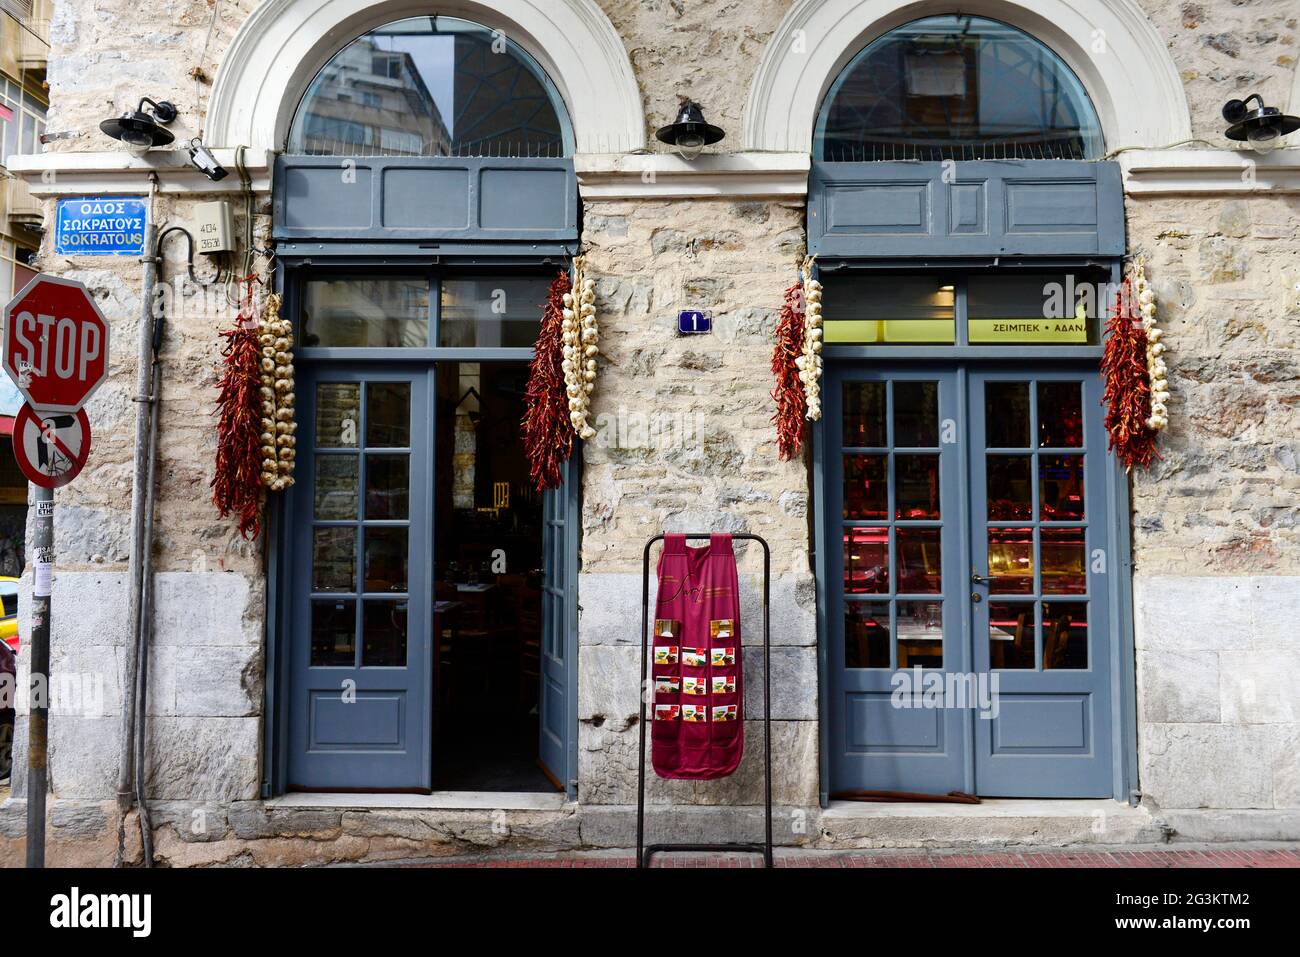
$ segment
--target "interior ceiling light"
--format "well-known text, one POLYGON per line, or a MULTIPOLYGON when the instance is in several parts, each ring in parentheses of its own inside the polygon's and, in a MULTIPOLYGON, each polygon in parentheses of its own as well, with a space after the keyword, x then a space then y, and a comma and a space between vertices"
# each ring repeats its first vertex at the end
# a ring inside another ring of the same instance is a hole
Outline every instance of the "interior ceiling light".
POLYGON ((705 146, 719 142, 726 135, 723 130, 706 122, 699 104, 688 99, 683 101, 676 119, 672 124, 660 128, 656 135, 659 140, 675 147, 684 160, 690 161, 696 158, 705 146))
POLYGON ((100 123, 100 130, 109 136, 122 141, 132 153, 141 154, 153 148, 167 145, 174 141, 174 135, 162 127, 177 117, 177 108, 168 101, 157 102, 147 97, 142 97, 136 109, 116 118, 111 118, 100 123), (146 104, 151 108, 146 111, 146 104))
POLYGON ((1277 108, 1267 107, 1259 94, 1253 94, 1242 100, 1230 100, 1223 106, 1222 115, 1231 125, 1226 132, 1227 139, 1238 141, 1247 141, 1254 150, 1260 153, 1267 153, 1281 145, 1282 138, 1300 128, 1300 118, 1284 114, 1277 108), (1255 109, 1249 109, 1252 100, 1258 104, 1255 109))

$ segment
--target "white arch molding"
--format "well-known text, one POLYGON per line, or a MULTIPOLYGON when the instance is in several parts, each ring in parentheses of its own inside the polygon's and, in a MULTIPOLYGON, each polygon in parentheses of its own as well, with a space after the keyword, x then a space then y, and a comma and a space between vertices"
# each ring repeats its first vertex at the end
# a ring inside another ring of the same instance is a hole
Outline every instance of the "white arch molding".
POLYGON ((796 0, 768 44, 753 82, 745 114, 745 147, 752 150, 810 151, 816 119, 827 90, 849 61, 867 44, 897 26, 923 17, 957 12, 1000 20, 1033 35, 1054 50, 1079 77, 1098 111, 1108 151, 1124 147, 1158 147, 1191 138, 1190 114, 1182 81, 1165 45, 1135 0, 824 0, 796 0))
MULTIPOLYGON (((215 81, 204 130, 205 141, 216 147, 248 146, 253 150, 283 150, 294 111, 306 87, 331 56, 350 41, 376 27, 408 17, 429 16, 434 12, 427 0, 267 0, 245 20, 223 58, 215 81)), ((501 31, 535 57, 556 85, 568 109, 579 153, 623 152, 645 148, 645 121, 639 88, 622 40, 594 0, 448 0, 437 4, 436 14, 464 18, 501 31)))

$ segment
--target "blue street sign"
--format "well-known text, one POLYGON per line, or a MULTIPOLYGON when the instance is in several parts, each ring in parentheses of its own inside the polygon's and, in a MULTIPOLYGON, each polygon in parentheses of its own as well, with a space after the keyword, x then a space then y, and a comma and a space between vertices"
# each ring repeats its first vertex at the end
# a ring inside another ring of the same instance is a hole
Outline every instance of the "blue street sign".
POLYGON ((57 206, 54 252, 60 255, 84 255, 93 256, 116 255, 142 255, 147 212, 145 199, 137 197, 82 197, 60 199, 57 206))
POLYGON ((697 310, 680 310, 678 318, 678 334, 695 334, 711 332, 711 316, 707 313, 697 310))

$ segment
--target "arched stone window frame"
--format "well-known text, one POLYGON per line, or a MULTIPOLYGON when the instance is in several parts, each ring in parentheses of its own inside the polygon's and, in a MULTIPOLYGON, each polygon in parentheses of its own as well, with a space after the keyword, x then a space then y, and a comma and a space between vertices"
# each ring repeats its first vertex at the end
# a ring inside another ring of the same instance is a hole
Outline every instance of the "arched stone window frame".
MULTIPOLYGON (((243 22, 222 62, 214 86, 204 133, 205 141, 215 147, 247 146, 254 150, 278 151, 284 147, 292 117, 304 91, 325 63, 347 43, 370 30, 397 20, 430 14, 429 6, 419 0, 267 0, 243 22)), ((645 120, 640 92, 623 42, 595 0, 494 0, 490 3, 454 0, 440 5, 437 14, 465 19, 502 32, 536 59, 559 89, 573 124, 577 153, 631 152, 645 148, 645 120)))
POLYGON ((853 57, 869 43, 900 25, 925 17, 955 12, 991 18, 1023 30, 1049 46, 1077 75, 1098 110, 1108 148, 1155 148, 1191 139, 1190 114, 1182 81, 1164 43, 1135 0, 965 0, 961 4, 943 0, 796 0, 769 42, 753 80, 745 114, 744 146, 747 150, 810 152, 817 118, 827 91, 853 57))

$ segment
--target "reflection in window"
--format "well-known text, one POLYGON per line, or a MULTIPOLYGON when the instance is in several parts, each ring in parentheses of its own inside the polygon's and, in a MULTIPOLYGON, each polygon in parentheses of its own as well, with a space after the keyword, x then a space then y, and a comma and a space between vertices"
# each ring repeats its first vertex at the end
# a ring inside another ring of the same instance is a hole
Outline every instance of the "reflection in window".
POLYGON ((1030 594, 1034 592, 1034 530, 1030 528, 995 528, 988 531, 989 586, 992 593, 1009 594, 1030 594))
POLYGON ((301 345, 312 347, 423 347, 428 345, 429 283, 425 277, 357 277, 330 279, 310 279, 304 285, 303 296, 301 345))
POLYGON ((406 664, 407 650, 407 621, 408 603, 404 601, 365 601, 364 606, 361 666, 366 667, 401 667, 406 664))
POLYGON ((355 662, 355 600, 340 601, 315 601, 311 603, 311 649, 310 666, 315 667, 352 667, 355 662))
POLYGON ((888 668, 890 663, 890 605, 886 603, 853 601, 845 603, 845 668, 888 668))
POLYGON ((943 634, 942 601, 898 601, 897 606, 897 621, 898 669, 903 669, 912 667, 939 668, 943 667, 943 634))
POLYGON ((499 347, 532 348, 536 342, 551 280, 545 277, 450 279, 442 281, 439 323, 439 345, 446 347, 499 347))
POLYGON ((408 530, 404 527, 369 527, 365 533, 365 591, 371 593, 408 591, 408 530))
POLYGON ((553 85, 533 59, 509 39, 472 23, 447 17, 420 17, 394 22, 355 39, 331 59, 312 82, 297 111, 288 137, 289 154, 356 156, 561 157, 566 151, 560 99, 553 85))
POLYGON ((892 275, 887 277, 823 275, 825 310, 824 337, 828 343, 954 344, 955 340, 954 285, 949 281, 931 276, 892 275))
POLYGON ((1029 383, 1022 381, 989 381, 985 387, 986 445, 990 448, 1025 448, 1029 447, 1030 420, 1029 383))
POLYGON ((1039 381, 1037 385, 1038 394, 1037 401, 1039 425, 1039 447, 1082 447, 1083 417, 1080 382, 1039 381))
POLYGON ((358 430, 360 398, 360 387, 354 383, 319 383, 316 389, 315 441, 318 448, 355 448, 358 443, 358 430))
POLYGON ((889 532, 887 528, 851 528, 844 530, 844 592, 849 593, 887 593, 889 589, 888 577, 889 561, 889 532))
POLYGON ((894 381, 893 386, 894 430, 893 445, 898 448, 939 447, 938 401, 938 383, 931 381, 894 381))
POLYGON ((1044 594, 1082 594, 1086 592, 1085 555, 1086 546, 1085 541, 1086 530, 1082 528, 1047 528, 1041 530, 1042 590, 1044 594))
POLYGON ((356 520, 358 505, 359 463, 356 454, 317 455, 315 463, 314 515, 317 520, 356 520))
POLYGON ((908 455, 900 454, 895 457, 896 481, 895 497, 896 501, 895 517, 899 519, 916 520, 932 520, 940 518, 939 459, 938 455, 908 455))
POLYGON ((942 591, 941 569, 942 557, 940 546, 940 530, 936 528, 897 527, 895 531, 898 557, 898 593, 936 594, 942 591))
POLYGON ((843 412, 842 417, 842 443, 844 447, 882 448, 888 445, 886 419, 887 400, 886 395, 886 383, 882 381, 845 381, 842 387, 843 412))
POLYGON ((313 530, 313 592, 350 592, 355 589, 356 531, 354 527, 318 527, 313 530))
POLYGON ((880 455, 860 455, 850 454, 844 456, 844 518, 850 520, 882 520, 887 517, 888 503, 887 470, 887 457, 880 455))
POLYGON ((366 456, 366 518, 374 520, 399 520, 408 518, 409 494, 409 457, 405 455, 375 455, 366 456))
POLYGON ((897 28, 870 44, 845 68, 830 91, 820 117, 814 152, 823 161, 850 162, 903 160, 1098 159, 1105 153, 1098 118, 1080 81, 1054 52, 1037 40, 1006 24, 965 14, 924 18, 897 28))
POLYGON ((1043 669, 1086 669, 1088 665, 1088 639, 1087 604, 1082 602, 1069 602, 1049 601, 1042 605, 1044 642, 1043 669))
POLYGON ((994 521, 1005 520, 1032 519, 1031 456, 990 455, 986 455, 987 487, 987 519, 994 521))
POLYGON ((410 382, 373 382, 367 384, 366 446, 372 448, 382 447, 402 448, 410 445, 410 382))
POLYGON ((1043 345, 1080 344, 1098 340, 1099 318, 1112 300, 1115 291, 1104 273, 1083 271, 1076 273, 1045 273, 972 275, 967 280, 968 334, 970 343, 1009 344, 1021 343, 1043 345))
POLYGON ((991 667, 995 669, 1035 669, 1035 606, 1033 602, 1017 603, 991 602, 989 606, 989 654, 991 667))
POLYGON ((1083 455, 1059 456, 1039 455, 1041 518, 1045 521, 1081 521, 1085 518, 1083 469, 1084 461, 1083 455))

